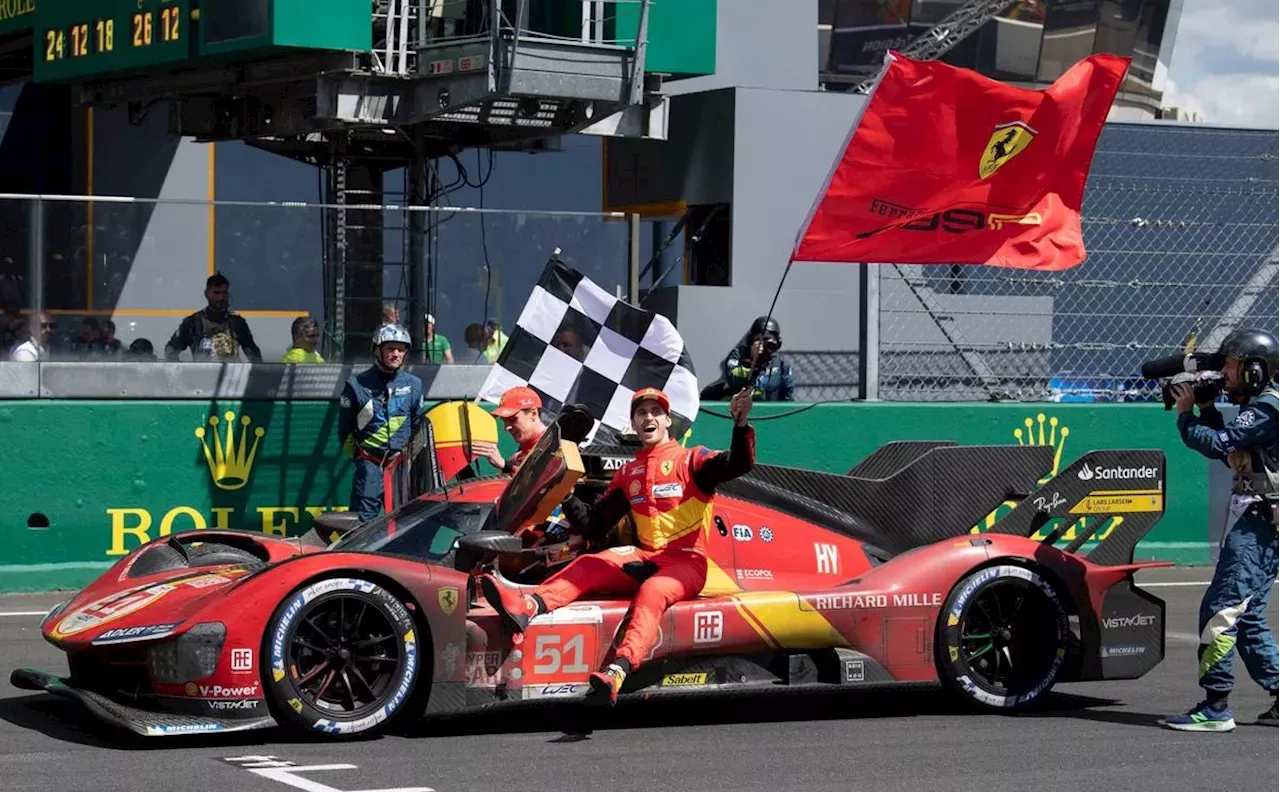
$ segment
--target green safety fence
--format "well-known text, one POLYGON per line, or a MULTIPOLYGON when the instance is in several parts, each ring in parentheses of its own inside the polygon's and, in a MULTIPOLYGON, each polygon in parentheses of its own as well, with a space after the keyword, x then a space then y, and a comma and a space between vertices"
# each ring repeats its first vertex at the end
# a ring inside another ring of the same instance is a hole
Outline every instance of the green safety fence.
MULTIPOLYGON (((0 404, 0 437, 5 438, 6 476, 0 491, 0 531, 6 551, 0 562, 0 592, 79 587, 142 542, 177 531, 210 527, 254 530, 290 537, 307 531, 315 515, 348 504, 352 467, 338 449, 336 401, 62 401, 6 401, 0 404)), ((753 412, 760 461, 843 473, 880 445, 896 440, 949 440, 964 444, 1053 444, 1058 467, 1065 467, 1088 450, 1126 448, 1160 449, 1167 455, 1167 495, 1165 516, 1137 548, 1137 557, 1200 565, 1209 561, 1208 461, 1181 444, 1173 415, 1157 404, 837 404, 757 404, 753 412)), ((729 442, 728 404, 706 404, 686 442, 722 449, 729 442)), ((502 447, 509 454, 515 447, 504 433, 502 447)))

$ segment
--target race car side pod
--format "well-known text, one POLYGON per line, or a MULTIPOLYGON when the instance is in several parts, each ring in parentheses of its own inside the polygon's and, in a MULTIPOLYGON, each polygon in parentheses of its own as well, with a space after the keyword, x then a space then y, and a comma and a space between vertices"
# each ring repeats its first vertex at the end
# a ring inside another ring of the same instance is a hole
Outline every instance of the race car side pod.
POLYGON ((1077 553, 1090 539, 1099 542, 1084 558, 1092 564, 1108 566, 1132 564, 1136 545, 1164 515, 1166 494, 1166 461, 1162 450, 1096 450, 1087 453, 1047 481, 992 526, 988 532, 1029 537, 1049 525, 1044 544, 1056 544, 1064 538, 1068 540, 1064 552, 1077 553))

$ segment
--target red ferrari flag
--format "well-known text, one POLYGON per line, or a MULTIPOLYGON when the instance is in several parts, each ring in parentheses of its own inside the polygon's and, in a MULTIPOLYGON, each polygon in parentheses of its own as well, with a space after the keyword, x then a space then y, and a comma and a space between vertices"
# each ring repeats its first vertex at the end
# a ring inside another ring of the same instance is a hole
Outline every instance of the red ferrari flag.
POLYGON ((975 264, 1041 270, 1064 270, 1085 260, 1080 213, 1085 185, 1098 137, 1131 59, 1105 53, 1079 61, 1046 90, 1022 89, 938 61, 914 61, 893 51, 796 241, 791 261, 975 264))

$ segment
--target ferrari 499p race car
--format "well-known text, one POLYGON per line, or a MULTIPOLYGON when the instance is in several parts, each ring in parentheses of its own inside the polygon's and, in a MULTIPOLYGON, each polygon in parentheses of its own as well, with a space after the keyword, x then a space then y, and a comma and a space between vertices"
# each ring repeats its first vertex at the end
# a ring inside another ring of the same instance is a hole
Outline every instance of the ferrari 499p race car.
MULTIPOLYGON (((533 586, 582 553, 630 542, 631 525, 624 519, 597 546, 564 529, 557 506, 574 490, 590 503, 635 448, 619 438, 581 448, 577 430, 562 420, 551 425, 514 477, 475 477, 456 441, 438 442, 444 425, 496 435, 492 417, 474 405, 450 401, 433 409, 409 461, 419 472, 386 515, 360 525, 352 513, 325 513, 306 536, 286 539, 239 531, 200 530, 158 538, 129 554, 42 621, 43 637, 67 653, 68 676, 21 668, 10 675, 13 685, 74 698, 103 720, 148 736, 230 731, 280 725, 337 737, 372 733, 400 720, 490 707, 585 698, 588 674, 608 660, 630 605, 628 596, 584 600, 534 619, 524 633, 512 636, 478 590, 476 575, 493 570, 515 586, 533 586)), ((1134 546, 1164 514, 1165 460, 1160 450, 1093 450, 1056 474, 1051 446, 959 446, 944 442, 897 442, 881 447, 844 475, 761 464, 715 496, 707 582, 699 596, 669 608, 649 659, 626 678, 621 699, 939 683, 983 710, 1014 711, 1034 706, 1059 682, 1137 678, 1164 657, 1164 602, 1134 585, 1134 570, 1165 563, 1133 563, 1134 546)))

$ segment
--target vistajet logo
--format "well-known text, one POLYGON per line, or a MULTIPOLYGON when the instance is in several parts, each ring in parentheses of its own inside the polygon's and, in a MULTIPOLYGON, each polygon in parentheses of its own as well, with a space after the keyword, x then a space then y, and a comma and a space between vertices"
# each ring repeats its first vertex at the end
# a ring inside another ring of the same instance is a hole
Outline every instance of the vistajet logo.
POLYGON ((1092 467, 1086 462, 1078 472, 1078 478, 1083 481, 1101 480, 1099 481, 1116 480, 1149 479, 1157 478, 1159 474, 1159 469, 1153 466, 1123 467, 1106 467, 1098 466, 1092 467))
POLYGON ((1155 615, 1139 614, 1129 616, 1107 617, 1102 620, 1104 628, 1110 629, 1132 627, 1147 627, 1153 625, 1156 619, 1155 615))

